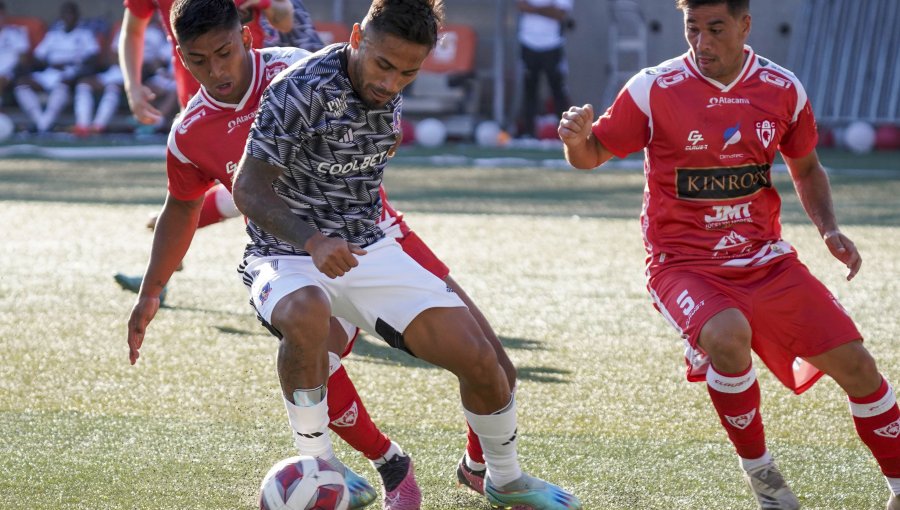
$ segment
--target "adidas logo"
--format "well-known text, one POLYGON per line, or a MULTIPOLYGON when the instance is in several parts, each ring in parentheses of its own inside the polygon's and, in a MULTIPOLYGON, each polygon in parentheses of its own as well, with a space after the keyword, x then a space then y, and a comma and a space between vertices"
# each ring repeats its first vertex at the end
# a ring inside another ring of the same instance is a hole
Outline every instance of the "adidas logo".
POLYGON ((734 427, 742 430, 747 428, 750 424, 754 418, 756 414, 756 408, 747 413, 734 417, 725 415, 726 420, 734 427))
POLYGON ((887 438, 892 439, 896 439, 900 434, 900 418, 884 427, 874 430, 875 434, 887 438))
POLYGON ((353 143, 354 141, 354 135, 352 130, 348 129, 346 133, 341 137, 340 141, 343 143, 353 143))

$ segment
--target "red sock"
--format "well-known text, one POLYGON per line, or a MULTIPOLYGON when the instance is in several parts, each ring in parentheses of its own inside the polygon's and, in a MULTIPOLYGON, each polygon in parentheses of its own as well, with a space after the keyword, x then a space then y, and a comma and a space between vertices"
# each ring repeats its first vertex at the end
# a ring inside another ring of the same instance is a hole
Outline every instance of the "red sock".
POLYGON ((469 459, 480 464, 484 464, 485 462, 482 449, 479 438, 468 423, 467 424, 468 432, 466 449, 469 459))
POLYGON ((885 476, 892 478, 900 478, 900 413, 893 390, 886 380, 882 379, 882 384, 877 391, 867 396, 858 398, 849 397, 851 411, 856 429, 862 441, 868 446, 885 476))
POLYGON ((761 399, 759 386, 752 365, 739 374, 720 374, 710 365, 707 371, 707 389, 713 404, 727 433, 739 456, 745 459, 755 459, 763 456, 766 451, 764 428, 759 409, 761 399))
POLYGON ((328 390, 327 395, 330 423, 329 427, 348 444, 368 458, 374 460, 384 455, 390 447, 390 439, 379 430, 370 417, 361 400, 354 385, 342 365, 328 378, 328 390))
POLYGON ((200 228, 223 221, 226 217, 222 215, 216 202, 216 193, 219 187, 220 186, 215 186, 206 191, 204 198, 198 223, 198 228, 200 228))

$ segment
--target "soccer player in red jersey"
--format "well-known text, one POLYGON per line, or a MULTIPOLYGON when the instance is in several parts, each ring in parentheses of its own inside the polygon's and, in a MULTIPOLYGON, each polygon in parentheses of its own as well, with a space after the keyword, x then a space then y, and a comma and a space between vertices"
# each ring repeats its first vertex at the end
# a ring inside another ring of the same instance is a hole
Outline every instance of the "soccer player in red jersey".
MULTIPOLYGON (((261 97, 268 83, 280 72, 310 53, 293 48, 250 49, 250 30, 240 25, 236 10, 228 0, 200 0, 175 12, 186 12, 184 24, 197 21, 198 14, 204 15, 207 22, 190 31, 176 29, 179 56, 202 84, 179 120, 172 126, 167 149, 167 172, 169 179, 169 192, 155 231, 151 255, 138 298, 129 319, 128 341, 131 351, 131 362, 135 363, 147 327, 160 307, 159 295, 189 246, 196 227, 204 194, 217 180, 231 188, 231 175, 240 157, 261 97)), ((352 446, 366 455, 379 469, 387 488, 399 494, 388 508, 399 510, 418 507, 421 499, 407 455, 374 425, 336 353, 349 353, 348 334, 355 335, 356 328, 336 324, 330 337, 329 372, 329 426, 352 446)), ((375 490, 352 471, 346 470, 346 476, 351 492, 351 508, 360 508, 374 501, 375 490)))
POLYGON ((758 55, 744 44, 752 26, 748 0, 678 0, 675 5, 683 11, 688 53, 635 74, 605 113, 595 121, 592 106, 572 107, 561 120, 558 132, 565 144, 566 159, 576 168, 593 169, 613 157, 644 149, 646 186, 641 218, 647 255, 648 289, 659 311, 685 339, 689 380, 705 380, 714 407, 739 456, 745 476, 762 509, 798 509, 798 500, 784 481, 766 447, 760 404, 760 391, 750 354, 753 349, 782 383, 798 393, 807 389, 824 373, 832 377, 847 394, 858 435, 871 450, 891 488, 888 510, 900 510, 900 414, 893 389, 879 372, 851 318, 832 295, 799 260, 792 246, 781 238, 779 195, 771 183, 771 166, 777 150, 782 154, 802 204, 832 255, 849 268, 848 281, 856 275, 863 259, 852 241, 840 231, 833 208, 829 180, 815 152, 817 134, 813 112, 801 83, 791 72, 758 55))

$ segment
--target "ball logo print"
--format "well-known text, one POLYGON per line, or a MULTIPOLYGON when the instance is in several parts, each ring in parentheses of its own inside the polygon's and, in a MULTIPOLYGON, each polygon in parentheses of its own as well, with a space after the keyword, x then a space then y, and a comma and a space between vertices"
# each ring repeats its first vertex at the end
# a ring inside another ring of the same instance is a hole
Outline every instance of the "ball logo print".
POLYGON ((260 510, 347 510, 349 503, 349 492, 342 474, 326 462, 311 456, 297 456, 284 459, 273 465, 264 478, 261 485, 259 506, 260 510))

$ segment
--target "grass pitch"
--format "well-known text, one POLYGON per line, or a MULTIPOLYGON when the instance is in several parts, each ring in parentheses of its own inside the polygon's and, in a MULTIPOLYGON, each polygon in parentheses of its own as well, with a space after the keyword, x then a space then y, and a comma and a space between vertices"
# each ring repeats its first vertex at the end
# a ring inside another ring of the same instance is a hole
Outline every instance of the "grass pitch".
MULTIPOLYGON (((272 462, 294 454, 274 370, 275 341, 256 323, 235 270, 245 241, 241 222, 230 221, 200 231, 181 271, 171 281, 167 304, 150 327, 137 367, 127 364, 126 322, 134 297, 118 289, 110 278, 116 271, 140 272, 146 262, 151 236, 142 228, 147 216, 159 208, 166 185, 161 163, 0 160, 3 233, 0 255, 0 509, 248 509, 255 506, 259 481, 272 462)), ((642 275, 643 258, 638 221, 643 177, 637 172, 405 167, 389 169, 387 185, 393 199, 489 317, 519 369, 520 452, 525 469, 575 491, 589 509, 755 509, 702 385, 683 381, 680 341, 649 304, 642 275)), ((900 323, 896 303, 900 297, 900 175, 892 173, 833 175, 835 201, 844 229, 865 256, 862 272, 851 284, 844 281, 845 269, 829 255, 802 212, 784 175, 777 182, 785 200, 785 234, 807 263, 851 311, 888 379, 900 383, 900 323)), ((485 500, 456 487, 454 471, 466 438, 454 378, 365 336, 345 363, 377 424, 414 455, 427 509, 488 509, 485 500)), ((806 509, 881 510, 888 493, 874 461, 856 437, 842 391, 828 379, 796 398, 762 368, 763 408, 771 449, 806 509)), ((378 486, 377 473, 358 455, 336 441, 342 459, 378 486)))

